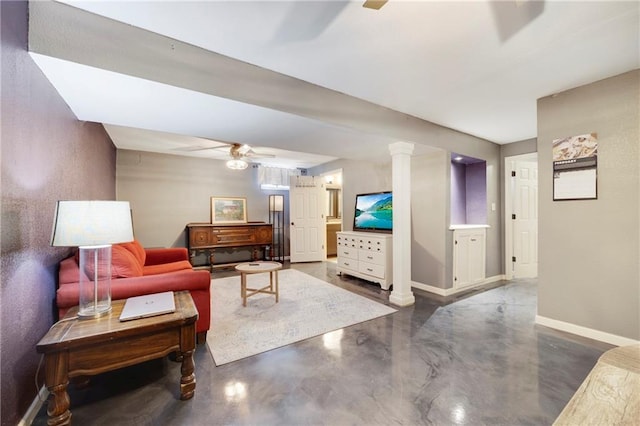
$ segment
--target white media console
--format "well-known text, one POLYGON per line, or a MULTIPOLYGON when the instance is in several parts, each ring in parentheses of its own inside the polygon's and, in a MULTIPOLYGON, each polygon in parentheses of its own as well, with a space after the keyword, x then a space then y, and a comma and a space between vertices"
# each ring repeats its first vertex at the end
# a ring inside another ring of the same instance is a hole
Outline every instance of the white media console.
POLYGON ((392 234, 361 232, 337 232, 337 273, 350 275, 380 284, 382 289, 389 290, 393 277, 392 234))

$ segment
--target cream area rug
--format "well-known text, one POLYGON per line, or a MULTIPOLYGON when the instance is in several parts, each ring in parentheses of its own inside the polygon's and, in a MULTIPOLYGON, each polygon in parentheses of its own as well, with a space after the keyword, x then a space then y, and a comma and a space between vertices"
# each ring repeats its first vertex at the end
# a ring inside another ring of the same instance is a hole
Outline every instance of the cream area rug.
MULTIPOLYGON (((247 306, 243 307, 240 292, 240 276, 235 276, 212 280, 211 289, 211 327, 207 334, 207 343, 217 366, 221 365, 345 327, 393 313, 395 309, 355 294, 296 270, 288 269, 279 271, 279 303, 275 303, 275 295, 259 294, 247 298, 247 306)), ((268 284, 269 273, 247 275, 247 287, 260 288, 268 284)))

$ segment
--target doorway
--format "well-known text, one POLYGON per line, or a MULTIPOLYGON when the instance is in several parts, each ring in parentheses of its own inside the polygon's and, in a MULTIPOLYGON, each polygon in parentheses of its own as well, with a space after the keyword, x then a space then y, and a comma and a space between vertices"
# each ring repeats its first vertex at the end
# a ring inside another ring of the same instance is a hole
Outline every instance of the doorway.
POLYGON ((538 276, 538 168, 537 153, 505 157, 505 201, 504 206, 505 228, 505 274, 507 279, 518 278, 532 278, 538 276))
POLYGON ((326 260, 333 261, 337 261, 337 232, 342 231, 342 212, 343 208, 342 185, 342 169, 332 170, 321 175, 325 181, 327 194, 326 217, 326 260))

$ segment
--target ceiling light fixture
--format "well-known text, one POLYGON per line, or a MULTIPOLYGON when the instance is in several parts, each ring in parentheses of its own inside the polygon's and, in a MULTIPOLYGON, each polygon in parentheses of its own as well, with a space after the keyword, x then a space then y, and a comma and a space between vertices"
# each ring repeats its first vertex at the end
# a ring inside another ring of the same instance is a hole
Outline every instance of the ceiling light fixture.
POLYGON ((247 168, 249 164, 245 161, 240 159, 231 159, 226 162, 226 167, 233 170, 243 170, 247 168))

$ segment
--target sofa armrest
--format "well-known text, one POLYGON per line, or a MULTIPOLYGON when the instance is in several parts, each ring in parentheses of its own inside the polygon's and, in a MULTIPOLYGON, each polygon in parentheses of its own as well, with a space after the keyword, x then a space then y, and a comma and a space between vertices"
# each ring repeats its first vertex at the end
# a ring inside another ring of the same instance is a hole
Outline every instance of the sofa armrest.
POLYGON ((145 266, 176 262, 185 260, 189 260, 188 250, 182 246, 177 248, 167 248, 145 249, 146 255, 145 266))

